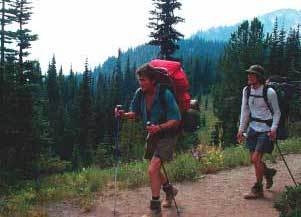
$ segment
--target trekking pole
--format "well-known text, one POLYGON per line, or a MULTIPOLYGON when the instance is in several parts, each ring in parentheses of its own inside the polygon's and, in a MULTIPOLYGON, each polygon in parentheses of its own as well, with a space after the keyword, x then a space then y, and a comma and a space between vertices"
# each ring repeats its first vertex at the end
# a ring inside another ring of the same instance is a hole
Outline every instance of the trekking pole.
POLYGON ((116 161, 115 164, 114 184, 114 207, 113 211, 114 217, 117 213, 116 209, 117 197, 117 176, 119 164, 119 158, 120 154, 119 147, 119 134, 120 120, 120 116, 116 114, 116 111, 118 114, 118 112, 122 107, 122 105, 116 105, 115 112, 116 128, 115 129, 115 149, 114 153, 116 161))
POLYGON ((296 187, 297 185, 297 181, 296 183, 295 179, 292 174, 291 170, 290 170, 286 161, 283 154, 282 153, 278 144, 278 140, 276 138, 276 143, 275 141, 277 149, 286 167, 295 185, 296 187))
MULTIPOLYGON (((161 156, 159 156, 161 163, 162 168, 165 176, 166 178, 167 183, 170 184, 168 176, 163 162, 160 157, 161 156)), ((173 188, 172 191, 172 197, 177 211, 177 215, 180 216, 180 212, 177 205, 173 192, 173 188)), ((147 126, 150 126, 151 124, 151 123, 149 120, 147 123, 147 126)), ((150 138, 150 134, 149 135, 148 133, 147 138, 150 138)))

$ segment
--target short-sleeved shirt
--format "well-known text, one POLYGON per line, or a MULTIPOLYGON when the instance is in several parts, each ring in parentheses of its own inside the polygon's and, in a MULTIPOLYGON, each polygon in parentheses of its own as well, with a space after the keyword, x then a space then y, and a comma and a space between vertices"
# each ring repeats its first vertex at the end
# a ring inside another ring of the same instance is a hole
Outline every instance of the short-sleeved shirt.
POLYGON ((163 105, 160 101, 159 95, 160 89, 160 85, 157 85, 155 95, 152 106, 150 115, 147 114, 146 101, 145 97, 141 89, 139 88, 136 92, 132 100, 130 107, 130 111, 135 113, 139 115, 142 119, 145 126, 148 121, 149 121, 153 124, 160 124, 165 122, 169 120, 181 120, 181 115, 176 101, 173 95, 170 90, 166 89, 162 92, 165 101, 165 105, 163 105), (166 108, 162 107, 166 105, 166 108))

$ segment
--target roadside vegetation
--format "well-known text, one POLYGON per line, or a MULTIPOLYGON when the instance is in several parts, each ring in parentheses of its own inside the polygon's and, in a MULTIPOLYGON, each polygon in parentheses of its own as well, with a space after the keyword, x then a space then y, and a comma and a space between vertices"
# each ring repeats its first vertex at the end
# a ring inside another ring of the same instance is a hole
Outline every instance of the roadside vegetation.
MULTIPOLYGON (((65 200, 73 201, 80 205, 83 210, 89 211, 94 205, 95 200, 98 195, 107 190, 113 190, 114 186, 114 168, 106 169, 101 169, 94 167, 86 168, 76 172, 69 172, 54 175, 41 179, 39 184, 33 181, 23 182, 16 186, 9 188, 6 196, 2 196, 0 204, 0 217, 17 216, 38 216, 36 217, 48 216, 43 207, 50 202, 57 202, 65 200)), ((173 161, 165 166, 172 182, 179 182, 187 180, 195 180, 207 173, 212 173, 220 170, 233 168, 239 166, 245 166, 250 164, 248 152, 243 145, 229 147, 224 149, 213 146, 200 145, 194 149, 194 154, 190 151, 177 155, 173 161)), ((147 169, 147 160, 142 162, 122 163, 118 172, 118 185, 119 189, 137 188, 148 184, 147 169)), ((279 144, 283 153, 301 153, 301 138, 293 138, 279 144)), ((267 160, 276 161, 279 154, 275 150, 272 155, 267 158, 267 160)))

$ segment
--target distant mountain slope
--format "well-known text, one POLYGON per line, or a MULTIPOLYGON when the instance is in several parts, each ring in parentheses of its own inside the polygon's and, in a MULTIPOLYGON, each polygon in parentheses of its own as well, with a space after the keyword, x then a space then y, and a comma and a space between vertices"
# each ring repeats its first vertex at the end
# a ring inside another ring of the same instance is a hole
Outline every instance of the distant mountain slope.
MULTIPOLYGON (((263 16, 258 16, 259 20, 263 23, 265 32, 271 32, 274 26, 274 23, 277 16, 278 22, 279 29, 283 27, 287 32, 290 28, 295 28, 299 25, 301 25, 301 10, 289 9, 282 9, 280 10, 275 11, 262 15, 263 16)), ((234 32, 240 24, 241 22, 231 26, 224 26, 211 28, 206 31, 199 31, 191 37, 198 37, 203 38, 207 40, 220 40, 224 41, 228 40, 232 32, 234 32)))
MULTIPOLYGON (((191 38, 179 41, 179 45, 180 49, 176 53, 175 55, 184 61, 188 58, 195 56, 207 57, 212 60, 217 60, 223 51, 224 47, 224 42, 212 41, 208 41, 197 37, 195 38, 191 38)), ((126 51, 121 53, 121 59, 122 69, 124 69, 127 59, 129 56, 131 66, 138 66, 156 57, 159 52, 159 48, 154 46, 146 45, 141 45, 134 48, 131 48, 126 51)), ((114 66, 116 62, 116 57, 110 57, 102 64, 101 69, 102 73, 107 74, 113 72, 114 66)))
MULTIPOLYGON (((189 38, 179 41, 180 48, 178 52, 177 50, 176 56, 181 58, 184 60, 189 56, 200 56, 202 57, 207 56, 211 59, 216 60, 223 51, 223 47, 226 40, 227 41, 232 33, 236 30, 240 23, 235 24, 237 25, 229 26, 224 26, 213 28, 203 32, 200 31, 189 38)), ((275 20, 277 16, 279 28, 285 27, 283 28, 288 31, 291 27, 297 27, 298 24, 301 24, 301 9, 300 11, 292 9, 281 9, 258 17, 264 25, 265 32, 271 32, 274 26, 275 20)), ((139 65, 148 61, 156 57, 159 51, 157 47, 146 45, 140 45, 136 47, 131 48, 124 52, 122 52, 121 58, 122 68, 124 68, 127 58, 129 57, 131 65, 139 66, 139 65)), ((114 66, 116 62, 116 57, 110 57, 92 74, 96 77, 100 69, 103 73, 108 74, 112 73, 114 66)))

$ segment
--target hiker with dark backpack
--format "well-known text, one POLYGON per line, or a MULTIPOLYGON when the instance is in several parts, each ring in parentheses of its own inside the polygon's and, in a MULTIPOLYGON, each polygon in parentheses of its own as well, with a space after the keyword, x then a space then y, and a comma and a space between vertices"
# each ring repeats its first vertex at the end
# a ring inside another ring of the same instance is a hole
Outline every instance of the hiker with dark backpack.
POLYGON ((243 90, 240 123, 239 129, 237 135, 238 142, 241 143, 243 139, 245 130, 247 129, 246 138, 246 145, 250 152, 250 158, 255 169, 256 181, 250 192, 243 197, 246 199, 255 199, 264 197, 263 190, 263 176, 266 180, 266 188, 268 189, 272 187, 273 183, 273 177, 276 173, 276 169, 268 168, 262 160, 265 153, 272 153, 274 146, 273 142, 277 136, 277 130, 281 114, 276 93, 274 89, 265 85, 264 72, 264 68, 259 65, 253 65, 247 70, 248 76, 248 85, 243 90))
POLYGON ((181 114, 176 100, 172 92, 167 88, 163 88, 162 84, 158 82, 158 74, 165 73, 167 72, 159 67, 155 67, 148 62, 137 69, 136 73, 140 88, 136 92, 131 103, 130 110, 129 112, 119 111, 118 115, 130 119, 137 118, 141 118, 148 133, 144 158, 149 160, 148 175, 149 173, 152 196, 150 203, 150 212, 147 216, 156 217, 161 215, 160 187, 163 186, 163 190, 166 194, 166 197, 162 205, 164 207, 169 207, 172 205, 172 201, 177 194, 178 190, 169 183, 167 177, 161 172, 161 168, 164 162, 172 160, 173 156, 173 149, 176 143, 178 131, 181 119, 181 114), (150 125, 146 124, 150 121, 150 125), (161 101, 163 97, 164 102, 161 101))

